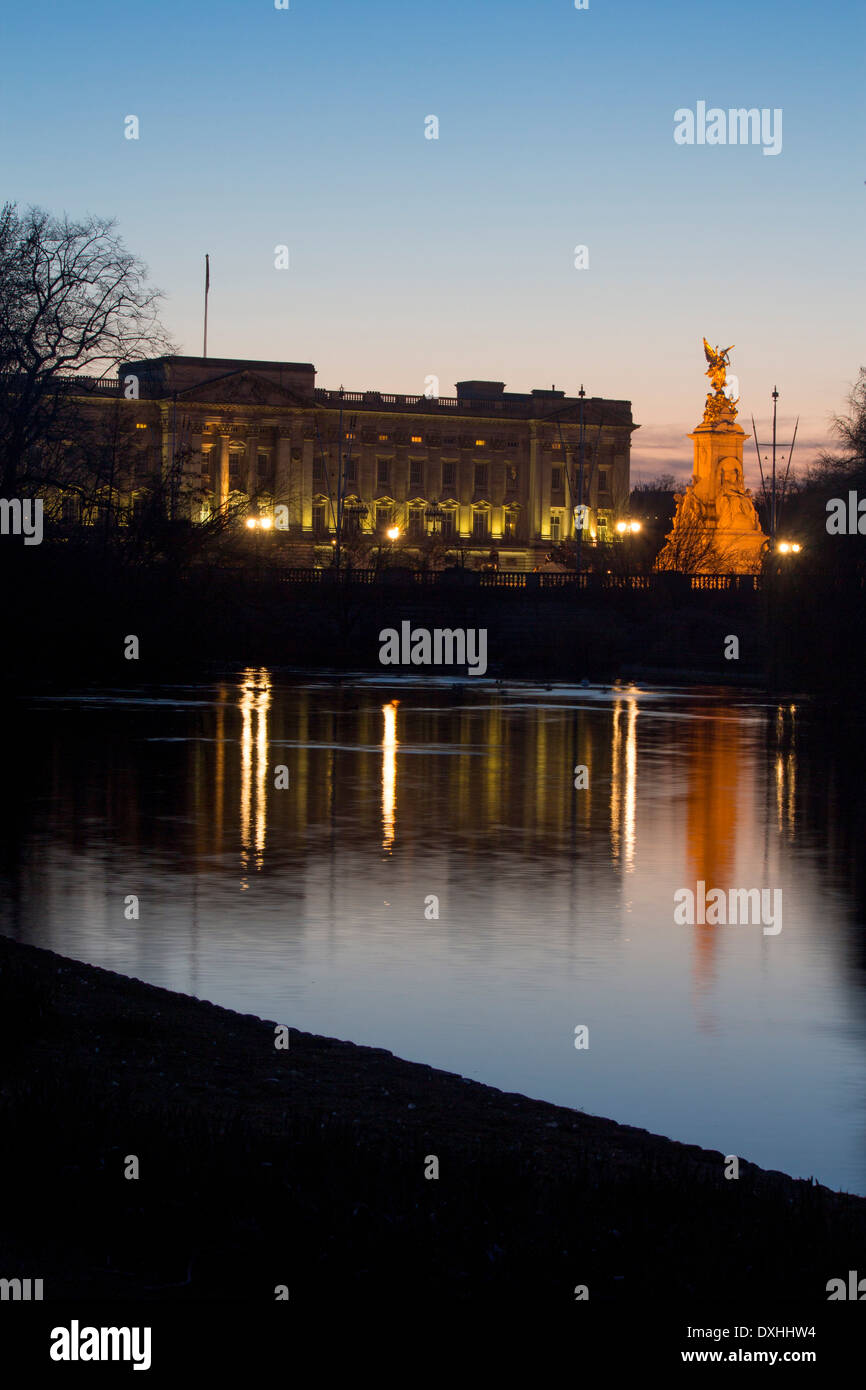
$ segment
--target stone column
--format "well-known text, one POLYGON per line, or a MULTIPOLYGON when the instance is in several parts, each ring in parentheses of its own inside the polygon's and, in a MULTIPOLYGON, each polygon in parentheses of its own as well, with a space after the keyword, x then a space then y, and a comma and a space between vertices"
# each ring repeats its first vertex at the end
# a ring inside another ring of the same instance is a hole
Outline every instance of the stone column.
POLYGON ((541 453, 538 437, 538 427, 536 422, 530 421, 528 507, 529 534, 526 541, 531 542, 541 537, 541 453))
POLYGON ((245 477, 245 491, 250 498, 257 489, 258 483, 257 457, 260 434, 258 425, 252 425, 247 427, 246 438, 245 477))
POLYGON ((275 506, 279 505, 288 507, 288 524, 291 529, 300 526, 299 499, 293 495, 291 461, 292 429, 290 424, 279 424, 276 433, 276 453, 274 473, 274 496, 275 506))
POLYGON ((219 430, 220 439, 217 478, 217 511, 226 512, 230 485, 229 448, 232 435, 231 428, 219 430))
POLYGON ((311 532, 312 528, 313 461, 316 442, 312 435, 303 440, 303 456, 301 468, 301 477, 298 488, 302 529, 307 533, 311 532))
POLYGON ((540 535, 542 539, 549 540, 550 536, 551 471, 551 465, 548 459, 539 448, 538 453, 538 466, 540 501, 540 535))
POLYGON ((203 457, 203 425, 197 421, 192 426, 190 436, 191 455, 185 468, 181 491, 180 512, 183 517, 198 520, 200 504, 199 497, 202 485, 203 457))

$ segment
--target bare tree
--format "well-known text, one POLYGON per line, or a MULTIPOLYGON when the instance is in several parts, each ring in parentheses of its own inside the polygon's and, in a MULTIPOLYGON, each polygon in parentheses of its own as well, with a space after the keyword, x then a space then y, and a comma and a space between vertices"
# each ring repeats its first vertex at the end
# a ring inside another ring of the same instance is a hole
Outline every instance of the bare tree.
POLYGON ((848 413, 833 417, 832 429, 838 441, 839 447, 838 452, 825 451, 820 454, 808 477, 808 483, 815 485, 840 483, 851 476, 866 472, 866 368, 861 368, 857 380, 847 398, 848 413))
POLYGON ((73 375, 114 376, 122 362, 174 350, 158 320, 162 293, 148 284, 146 266, 125 249, 112 220, 90 216, 79 222, 33 207, 22 213, 11 202, 0 210, 0 491, 9 497, 43 476, 46 457, 59 440, 70 435, 71 398, 66 380, 73 375))

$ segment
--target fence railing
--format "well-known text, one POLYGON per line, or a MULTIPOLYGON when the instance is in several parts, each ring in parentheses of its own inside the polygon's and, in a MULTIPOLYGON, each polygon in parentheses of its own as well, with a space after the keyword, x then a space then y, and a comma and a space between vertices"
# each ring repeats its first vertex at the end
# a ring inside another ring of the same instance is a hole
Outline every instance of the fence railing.
POLYGON ((759 591, 759 576, 734 574, 718 575, 642 574, 638 575, 545 573, 510 571, 490 572, 455 569, 443 571, 413 571, 401 569, 349 569, 292 567, 269 570, 280 583, 302 585, 343 584, 382 584, 449 588, 460 586, 513 591, 568 590, 596 592, 614 590, 647 591, 723 591, 749 593, 759 591))

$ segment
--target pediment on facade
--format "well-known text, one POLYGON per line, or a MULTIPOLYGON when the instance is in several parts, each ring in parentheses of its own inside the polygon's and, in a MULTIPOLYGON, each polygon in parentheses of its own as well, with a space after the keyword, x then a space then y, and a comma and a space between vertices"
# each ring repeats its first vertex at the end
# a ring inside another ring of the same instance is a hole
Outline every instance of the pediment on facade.
POLYGON ((225 406, 241 405, 282 406, 309 406, 311 402, 303 399, 295 392, 251 371, 239 371, 220 376, 188 388, 178 393, 178 398, 191 403, 195 402, 225 406))

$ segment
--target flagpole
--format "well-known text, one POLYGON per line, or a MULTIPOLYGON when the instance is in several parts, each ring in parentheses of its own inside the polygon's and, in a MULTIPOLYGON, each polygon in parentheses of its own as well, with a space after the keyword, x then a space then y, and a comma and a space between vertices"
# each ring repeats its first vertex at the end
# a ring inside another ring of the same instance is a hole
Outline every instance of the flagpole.
POLYGON ((207 358, 207 330, 208 298, 210 277, 209 274, 209 255, 206 255, 205 297, 204 304, 204 328, 203 351, 203 358, 207 358))

